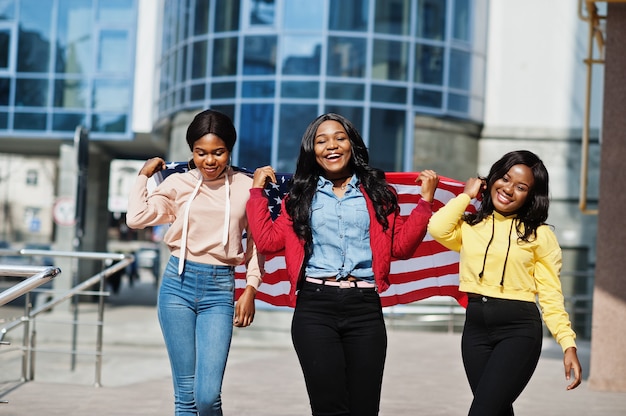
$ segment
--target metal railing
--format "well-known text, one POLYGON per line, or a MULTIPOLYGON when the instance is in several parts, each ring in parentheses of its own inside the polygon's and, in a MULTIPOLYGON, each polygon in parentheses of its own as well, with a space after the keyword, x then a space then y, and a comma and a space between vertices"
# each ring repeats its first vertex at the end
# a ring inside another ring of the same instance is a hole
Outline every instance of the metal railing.
MULTIPOLYGON (((58 268, 48 267, 23 281, 16 284, 0 293, 0 299, 7 299, 5 303, 0 303, 0 306, 24 294, 26 296, 24 304, 25 310, 23 316, 12 321, 0 329, 0 342, 4 342, 6 334, 23 326, 23 337, 20 349, 22 353, 21 380, 26 381, 34 380, 35 368, 35 356, 37 351, 44 351, 36 348, 36 336, 33 325, 38 315, 51 310, 65 301, 72 300, 73 319, 65 322, 72 325, 71 349, 53 352, 70 354, 72 356, 71 369, 74 370, 77 353, 77 328, 80 323, 78 319, 78 296, 83 295, 92 295, 98 297, 95 350, 92 354, 96 356, 95 365, 95 375, 94 386, 101 387, 104 304, 104 298, 110 294, 104 290, 105 280, 113 274, 122 270, 135 261, 135 256, 128 254, 93 252, 68 252, 48 250, 37 250, 23 249, 18 251, 7 250, 0 250, 2 255, 65 257, 88 260, 113 260, 117 262, 66 291, 48 290, 54 297, 39 306, 33 308, 30 299, 30 292, 61 272, 58 268), (41 273, 55 275, 46 280, 41 277, 41 273), (91 291, 87 290, 99 283, 99 290, 91 291)), ((0 270, 10 270, 8 276, 20 277, 28 276, 27 270, 34 269, 21 266, 12 266, 0 265, 0 270)), ((16 349, 0 349, 0 353, 5 353, 16 349)))

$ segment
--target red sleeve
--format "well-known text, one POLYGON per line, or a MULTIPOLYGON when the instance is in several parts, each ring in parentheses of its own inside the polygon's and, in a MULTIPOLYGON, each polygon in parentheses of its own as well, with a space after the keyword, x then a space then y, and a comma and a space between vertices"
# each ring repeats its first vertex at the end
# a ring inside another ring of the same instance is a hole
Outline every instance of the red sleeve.
POLYGON ((268 201, 261 188, 250 188, 250 197, 246 205, 246 210, 250 231, 254 240, 258 250, 263 254, 271 254, 279 251, 285 249, 285 239, 286 233, 291 226, 291 221, 286 213, 284 200, 282 201, 281 210, 281 214, 276 220, 272 220, 268 205, 268 201))
POLYGON ((399 259, 406 259, 411 257, 426 235, 429 220, 432 215, 432 204, 422 199, 420 199, 417 205, 405 220, 397 213, 391 216, 389 225, 393 227, 392 248, 392 256, 399 259))

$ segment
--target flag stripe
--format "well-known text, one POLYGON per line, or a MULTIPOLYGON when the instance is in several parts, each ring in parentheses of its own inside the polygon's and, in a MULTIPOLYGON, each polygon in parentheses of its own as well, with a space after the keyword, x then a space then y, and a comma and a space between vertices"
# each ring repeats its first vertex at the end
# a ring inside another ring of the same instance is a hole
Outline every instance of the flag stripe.
MULTIPOLYGON (((467 297, 458 290, 459 254, 443 247, 428 234, 410 259, 404 260, 394 259, 391 264, 390 281, 390 288, 381 295, 381 302, 384 307, 413 302, 433 296, 447 296, 455 298, 459 304, 466 307, 467 297)), ((256 298, 259 303, 280 307, 289 305, 289 296, 290 284, 286 272, 284 254, 280 252, 266 257, 264 277, 256 298)), ((421 189, 415 182, 418 173, 396 172, 386 173, 387 180, 397 191, 401 216, 408 216, 419 201, 421 189)), ((449 200, 463 191, 464 183, 448 178, 441 177, 432 206, 435 211, 444 205, 449 200)), ((275 218, 279 213, 281 199, 287 191, 289 175, 277 174, 278 184, 272 184, 266 191, 271 214, 275 218)), ((168 168, 154 177, 157 184, 171 173, 186 171, 187 162, 181 163, 168 163, 168 168)), ((242 265, 235 268, 236 288, 236 298, 240 295, 245 287, 245 267, 242 265)), ((473 201, 468 208, 473 211, 478 203, 473 201)), ((235 168, 249 174, 253 173, 241 169, 235 168)))

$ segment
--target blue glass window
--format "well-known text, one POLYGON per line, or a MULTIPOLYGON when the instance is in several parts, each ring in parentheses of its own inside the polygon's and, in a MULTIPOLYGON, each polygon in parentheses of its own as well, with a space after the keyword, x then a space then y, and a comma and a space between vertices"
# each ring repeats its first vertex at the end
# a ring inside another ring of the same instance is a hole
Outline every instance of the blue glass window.
POLYGON ((225 76, 236 75, 237 67, 237 56, 238 40, 234 37, 230 37, 228 38, 219 38, 214 40, 213 59, 213 76, 225 76))
POLYGON ((193 52, 192 61, 192 73, 191 75, 192 79, 197 79, 206 77, 208 74, 207 68, 208 62, 207 63, 208 56, 207 45, 207 41, 203 40, 198 42, 193 43, 193 47, 192 48, 193 52))
POLYGON ((92 117, 92 122, 91 131, 96 132, 119 133, 125 133, 127 126, 127 114, 97 114, 92 117))
POLYGON ((253 170, 258 167, 271 164, 271 150, 274 110, 274 104, 243 104, 241 107, 241 118, 243 121, 239 127, 239 153, 238 166, 253 170))
POLYGON ((109 0, 103 1, 101 0, 97 2, 98 6, 98 18, 100 22, 108 22, 118 24, 128 24, 133 23, 133 4, 133 0, 109 0))
POLYGON ((15 16, 15 1, 13 0, 0 0, 0 21, 3 20, 13 20, 15 16))
POLYGON ((283 74, 290 75, 319 75, 320 71, 321 55, 321 47, 322 41, 319 37, 303 36, 285 36, 283 39, 283 55, 282 64, 283 74))
POLYGON ((295 162, 298 156, 302 136, 308 124, 318 116, 317 105, 306 105, 282 104, 280 108, 279 133, 279 137, 278 158, 276 168, 277 172, 294 172, 296 164, 295 162))
POLYGON ((441 109, 442 105, 442 92, 429 90, 415 89, 413 97, 413 104, 416 106, 426 107, 438 109, 441 109))
POLYGON ((11 37, 10 36, 10 32, 7 30, 0 30, 0 69, 7 69, 9 65, 10 41, 11 37))
POLYGON ((128 81, 120 80, 105 80, 101 79, 94 82, 93 99, 92 107, 96 110, 100 111, 104 110, 109 111, 118 111, 120 112, 129 111, 131 93, 129 83, 128 81))
POLYGON ((285 29, 298 30, 321 30, 323 27, 323 5, 320 1, 302 0, 290 0, 284 2, 284 15, 283 26, 285 29))
POLYGON ((273 26, 274 24, 276 11, 275 8, 275 0, 249 0, 249 24, 252 26, 273 26))
POLYGON ((236 82, 222 82, 220 83, 211 83, 211 98, 215 99, 234 98, 236 94, 236 82))
POLYGON ((14 130, 35 130, 39 131, 46 130, 46 113, 26 113, 16 112, 14 115, 14 130))
POLYGON ((469 0, 454 0, 454 12, 452 24, 453 30, 452 34, 454 39, 470 42, 470 9, 469 0))
POLYGON ((375 19, 374 32, 401 35, 405 35, 409 34, 409 30, 411 11, 411 0, 377 0, 375 10, 375 19))
POLYGON ((375 102, 379 102, 392 103, 402 104, 407 102, 407 97, 406 95, 407 89, 403 87, 372 85, 371 90, 371 100, 375 102))
POLYGON ((92 72, 92 29, 93 25, 92 18, 92 0, 61 0, 59 3, 59 8, 57 20, 57 46, 55 64, 56 73, 82 73, 87 74, 92 72))
POLYGON ((99 43, 100 43, 98 59, 98 72, 129 74, 131 69, 131 61, 129 36, 127 31, 117 30, 105 30, 100 33, 99 43))
POLYGON ((277 40, 277 36, 247 36, 244 41, 243 75, 274 75, 276 70, 277 40))
POLYGON ((330 76, 353 77, 364 77, 366 69, 366 40, 362 38, 342 37, 328 37, 327 74, 330 76))
POLYGON ((195 18, 194 23, 193 34, 197 36, 198 35, 204 35, 208 33, 209 27, 209 18, 210 0, 196 0, 196 3, 194 11, 194 16, 195 18))
POLYGON ((403 139, 405 136, 405 122, 406 112, 398 110, 382 109, 372 109, 370 113, 369 151, 370 161, 370 165, 388 172, 403 170, 403 139))
POLYGON ((438 40, 445 40, 446 7, 446 0, 418 0, 417 13, 417 37, 438 40))
POLYGON ((469 90, 470 84, 470 63, 471 57, 470 53, 453 49, 450 54, 450 66, 449 83, 450 87, 465 90, 469 90))
POLYGON ((23 0, 19 3, 20 7, 20 28, 18 42, 17 71, 22 72, 47 72, 49 68, 50 56, 50 40, 52 8, 54 2, 35 0, 23 0))
POLYGON ((331 0, 329 19, 329 30, 342 30, 354 32, 358 31, 362 32, 367 30, 367 26, 369 9, 369 0, 331 0))
POLYGON ((281 87, 281 96, 285 98, 309 98, 314 99, 319 96, 319 82, 315 81, 305 82, 299 82, 283 81, 281 87))
POLYGON ((52 129, 56 131, 75 131, 77 126, 86 124, 85 115, 80 113, 54 113, 53 116, 52 125, 52 129))
POLYGON ((9 104, 10 91, 11 83, 11 79, 9 78, 0 78, 0 106, 8 106, 9 104))
MULTIPOLYGON (((415 53, 414 82, 418 83, 434 85, 443 85, 444 50, 442 47, 419 44, 415 45, 415 53)), ((465 68, 460 68, 460 70, 465 70, 465 68)))
POLYGON ((452 94, 448 94, 448 108, 453 111, 467 113, 469 110, 469 98, 464 95, 456 94, 450 93, 452 94))
POLYGON ((6 130, 7 128, 8 130, 8 114, 4 112, 0 112, 0 129, 6 130))
POLYGON ((17 78, 16 83, 15 106, 42 107, 47 106, 48 92, 48 79, 17 78))
POLYGON ((216 32, 235 31, 239 29, 240 5, 240 1, 226 0, 215 0, 215 12, 214 31, 216 32))
POLYGON ((385 40, 375 40, 374 47, 372 70, 372 77, 376 79, 400 81, 406 81, 408 64, 407 60, 408 56, 408 44, 405 42, 401 42, 385 40))
POLYGON ((326 87, 326 99, 333 99, 344 100, 363 101, 365 94, 365 90, 364 85, 360 84, 350 83, 327 82, 326 87))
POLYGON ((88 105, 88 87, 84 81, 80 79, 59 79, 54 82, 54 106, 62 108, 86 108, 88 105))
POLYGON ((191 85, 190 90, 190 100, 193 101, 201 101, 205 99, 206 93, 206 85, 203 83, 199 84, 191 85))
POLYGON ((270 98, 274 97, 275 93, 275 81, 271 80, 266 81, 245 81, 242 86, 242 97, 247 98, 270 98))

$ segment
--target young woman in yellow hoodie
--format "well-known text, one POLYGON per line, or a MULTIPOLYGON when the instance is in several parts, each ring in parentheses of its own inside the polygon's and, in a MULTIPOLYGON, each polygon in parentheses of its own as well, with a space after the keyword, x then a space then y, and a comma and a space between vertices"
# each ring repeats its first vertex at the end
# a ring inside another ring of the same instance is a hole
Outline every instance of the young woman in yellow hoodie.
POLYGON ((462 353, 465 370, 474 398, 469 411, 469 416, 488 416, 513 415, 513 403, 525 388, 535 370, 541 352, 542 338, 542 317, 550 331, 563 350, 566 380, 572 380, 567 389, 575 389, 582 381, 582 371, 576 350, 575 335, 565 308, 559 275, 561 266, 561 250, 555 235, 550 226, 546 224, 549 204, 548 173, 542 161, 532 152, 523 150, 507 153, 492 166, 487 178, 470 178, 466 183, 463 193, 451 200, 431 217, 428 229, 433 238, 449 249, 460 252, 460 290, 468 294, 469 301, 462 338, 462 353), (482 200, 475 214, 466 213, 467 208, 473 198, 482 200), (537 299, 542 312, 537 307, 537 299))

